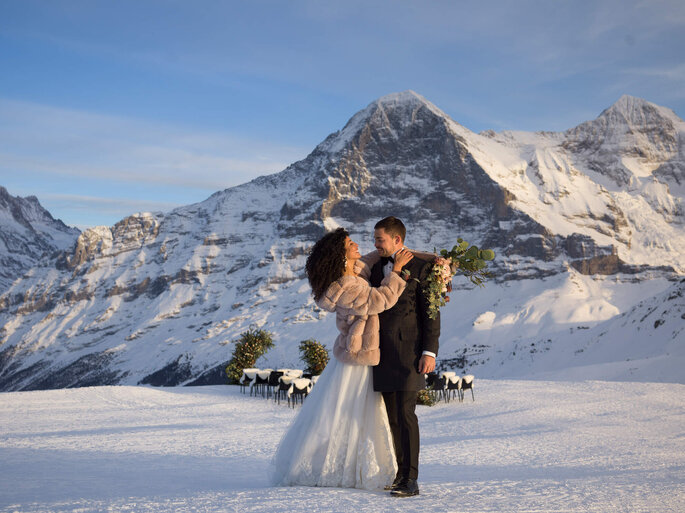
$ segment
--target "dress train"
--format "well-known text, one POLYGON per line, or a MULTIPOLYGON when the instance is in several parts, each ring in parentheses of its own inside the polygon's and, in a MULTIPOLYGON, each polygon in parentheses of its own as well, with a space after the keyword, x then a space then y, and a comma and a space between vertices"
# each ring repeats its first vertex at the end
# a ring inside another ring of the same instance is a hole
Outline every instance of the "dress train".
POLYGON ((281 441, 273 460, 271 480, 274 485, 298 485, 358 488, 372 490, 380 489, 393 481, 397 470, 392 439, 382 395, 373 390, 372 368, 368 366, 349 365, 332 358, 281 441))

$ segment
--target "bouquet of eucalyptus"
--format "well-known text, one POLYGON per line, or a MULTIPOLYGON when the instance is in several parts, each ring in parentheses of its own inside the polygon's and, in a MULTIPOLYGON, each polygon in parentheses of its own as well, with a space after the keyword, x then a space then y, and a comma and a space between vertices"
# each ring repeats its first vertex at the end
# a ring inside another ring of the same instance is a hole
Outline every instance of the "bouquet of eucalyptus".
POLYGON ((451 292, 451 283, 453 276, 459 272, 468 278, 473 283, 482 287, 484 282, 493 275, 487 271, 487 261, 494 260, 495 254, 491 249, 480 249, 474 245, 469 246, 468 242, 458 237, 457 244, 449 251, 443 248, 435 260, 430 273, 424 285, 424 291, 428 304, 428 314, 431 319, 435 318, 440 308, 449 302, 449 292, 451 292))

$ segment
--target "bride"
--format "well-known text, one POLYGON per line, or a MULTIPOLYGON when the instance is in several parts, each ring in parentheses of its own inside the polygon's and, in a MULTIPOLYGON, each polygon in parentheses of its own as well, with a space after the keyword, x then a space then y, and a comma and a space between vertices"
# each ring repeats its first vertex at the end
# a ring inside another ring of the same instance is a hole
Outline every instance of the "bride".
POLYGON ((298 485, 382 489, 394 480, 397 470, 392 439, 382 395, 373 390, 371 367, 379 363, 379 324, 377 314, 394 306, 407 284, 400 275, 402 269, 414 256, 404 248, 396 254, 393 270, 376 289, 358 274, 364 267, 358 247, 342 227, 323 236, 314 246, 306 264, 306 270, 316 304, 321 308, 336 313, 336 323, 339 333, 334 345, 334 359, 328 364, 300 411, 281 441, 273 460, 272 482, 276 485, 298 485))

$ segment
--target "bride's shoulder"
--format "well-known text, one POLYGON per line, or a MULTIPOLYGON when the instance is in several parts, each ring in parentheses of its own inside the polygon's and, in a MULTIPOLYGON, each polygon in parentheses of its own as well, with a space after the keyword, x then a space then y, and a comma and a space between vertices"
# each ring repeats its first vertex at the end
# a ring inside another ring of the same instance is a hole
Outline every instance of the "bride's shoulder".
POLYGON ((321 298, 317 302, 318 305, 326 310, 333 311, 338 304, 346 301, 350 294, 354 295, 363 287, 369 285, 364 279, 358 276, 345 275, 330 284, 321 298))
POLYGON ((338 279, 334 284, 337 284, 341 289, 346 290, 351 290, 356 289, 360 287, 364 287, 368 286, 368 281, 360 276, 356 275, 345 275, 338 279))

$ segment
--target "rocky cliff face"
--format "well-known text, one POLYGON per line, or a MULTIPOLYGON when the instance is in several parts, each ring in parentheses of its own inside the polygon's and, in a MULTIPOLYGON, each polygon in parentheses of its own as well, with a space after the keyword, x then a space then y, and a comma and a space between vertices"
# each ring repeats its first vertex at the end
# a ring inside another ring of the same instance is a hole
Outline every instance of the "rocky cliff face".
MULTIPOLYGON (((683 123, 671 113, 668 128, 657 121, 641 124, 641 116, 662 115, 666 109, 625 97, 595 120, 561 134, 512 132, 473 134, 413 91, 385 96, 355 115, 342 130, 330 135, 305 159, 278 173, 214 194, 205 201, 169 212, 135 214, 110 227, 99 227, 84 231, 70 250, 33 268, 0 298, 0 389, 8 390, 124 383, 176 384, 211 381, 232 353, 231 341, 252 324, 274 331, 278 346, 267 355, 274 365, 297 365, 297 341, 313 337, 330 343, 335 327, 312 302, 303 269, 308 247, 328 229, 344 225, 365 250, 372 250, 372 227, 379 218, 395 214, 409 226, 408 245, 420 248, 451 247, 457 236, 495 249, 496 288, 565 275, 611 275, 622 281, 674 278, 685 270, 685 239, 681 194, 683 123), (644 142, 647 161, 626 161, 644 142), (632 185, 626 185, 626 170, 632 170, 632 185)), ((447 354, 460 350, 461 338, 445 336, 447 354)), ((457 324, 444 315, 445 334, 457 324)), ((467 284, 457 281, 456 288, 466 293, 467 284)))
POLYGON ((69 248, 79 234, 79 230, 67 226, 59 220, 55 220, 48 211, 43 208, 35 196, 31 196, 24 198, 11 196, 5 188, 0 186, 0 294, 9 288, 13 282, 41 260, 56 252, 69 248))

